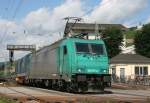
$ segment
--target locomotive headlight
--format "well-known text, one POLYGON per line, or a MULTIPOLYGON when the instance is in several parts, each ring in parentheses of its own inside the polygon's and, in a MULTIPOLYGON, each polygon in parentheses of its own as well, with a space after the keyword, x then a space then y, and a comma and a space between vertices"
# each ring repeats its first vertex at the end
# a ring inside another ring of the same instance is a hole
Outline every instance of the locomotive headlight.
POLYGON ((104 73, 106 73, 106 70, 103 70, 104 73))
POLYGON ((80 72, 85 72, 85 69, 81 67, 80 67, 76 69, 78 71, 76 72, 82 73, 80 72))
POLYGON ((81 72, 81 69, 78 69, 78 72, 81 72))

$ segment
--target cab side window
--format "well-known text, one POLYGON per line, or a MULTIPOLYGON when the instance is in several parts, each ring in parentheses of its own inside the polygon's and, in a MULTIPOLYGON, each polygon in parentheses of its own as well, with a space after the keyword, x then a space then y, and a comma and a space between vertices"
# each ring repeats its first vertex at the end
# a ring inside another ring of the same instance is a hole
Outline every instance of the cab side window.
POLYGON ((67 53, 67 47, 65 45, 63 49, 64 55, 68 54, 67 53))

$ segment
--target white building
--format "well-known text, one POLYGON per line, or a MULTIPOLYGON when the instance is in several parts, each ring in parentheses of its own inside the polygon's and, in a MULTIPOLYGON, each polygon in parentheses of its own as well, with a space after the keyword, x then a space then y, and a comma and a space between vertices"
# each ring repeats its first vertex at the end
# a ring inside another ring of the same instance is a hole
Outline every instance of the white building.
POLYGON ((110 72, 112 75, 112 79, 115 80, 115 79, 124 80, 135 79, 136 76, 146 76, 150 75, 150 58, 145 57, 137 54, 120 54, 114 57, 110 60, 110 72))

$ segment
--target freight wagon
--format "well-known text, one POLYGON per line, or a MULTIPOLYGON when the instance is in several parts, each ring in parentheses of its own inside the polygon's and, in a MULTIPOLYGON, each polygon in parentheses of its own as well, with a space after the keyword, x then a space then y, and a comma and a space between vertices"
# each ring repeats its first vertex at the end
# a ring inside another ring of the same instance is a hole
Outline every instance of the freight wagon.
POLYGON ((17 75, 16 79, 18 82, 34 86, 46 86, 44 87, 71 92, 75 92, 82 91, 82 92, 87 91, 90 89, 93 89, 104 90, 104 88, 111 85, 111 76, 109 75, 108 68, 108 58, 105 45, 103 41, 104 40, 88 40, 76 38, 67 38, 60 40, 48 46, 46 46, 37 51, 22 58, 17 62, 16 71, 17 75))

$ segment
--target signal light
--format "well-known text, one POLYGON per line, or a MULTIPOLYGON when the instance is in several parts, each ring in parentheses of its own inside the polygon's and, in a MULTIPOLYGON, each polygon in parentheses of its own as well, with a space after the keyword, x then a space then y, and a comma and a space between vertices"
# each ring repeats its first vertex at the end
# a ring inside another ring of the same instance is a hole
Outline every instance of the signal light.
MULTIPOLYGON (((9 59, 11 63, 13 63, 14 59, 14 53, 15 52, 11 51, 9 53, 9 59)), ((11 65, 12 65, 13 64, 11 64, 11 65)))
POLYGON ((10 51, 10 57, 13 57, 13 51, 10 51))

